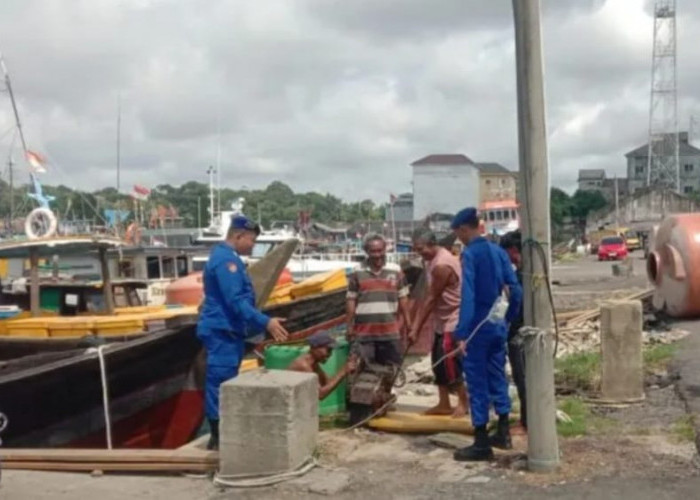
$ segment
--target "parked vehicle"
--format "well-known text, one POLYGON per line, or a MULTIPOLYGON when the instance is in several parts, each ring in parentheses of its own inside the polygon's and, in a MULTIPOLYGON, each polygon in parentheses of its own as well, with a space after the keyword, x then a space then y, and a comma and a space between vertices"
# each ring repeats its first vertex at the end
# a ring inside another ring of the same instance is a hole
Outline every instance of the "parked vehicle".
POLYGON ((626 258, 629 252, 626 244, 624 238, 617 236, 612 237, 606 237, 601 240, 598 250, 598 261, 609 260, 621 260, 626 258))
POLYGON ((626 228, 620 228, 620 235, 624 237, 627 248, 630 253, 637 250, 642 249, 642 243, 640 238, 638 232, 630 230, 626 228))

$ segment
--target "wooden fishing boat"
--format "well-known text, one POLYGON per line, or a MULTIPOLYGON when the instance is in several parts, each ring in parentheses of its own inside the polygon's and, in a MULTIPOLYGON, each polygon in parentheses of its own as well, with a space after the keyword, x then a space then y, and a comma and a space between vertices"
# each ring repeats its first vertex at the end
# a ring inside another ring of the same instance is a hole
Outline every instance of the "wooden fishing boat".
POLYGON ((109 431, 113 447, 154 447, 173 448, 186 444, 201 423, 202 396, 197 386, 197 356, 200 346, 194 332, 194 325, 166 329, 134 339, 101 347, 102 362, 97 348, 42 353, 0 363, 0 410, 8 423, 2 435, 3 445, 13 447, 56 446, 91 447, 105 447, 107 443, 103 394, 107 393, 107 410, 111 420, 109 431), (102 384, 101 365, 104 369, 106 384, 102 384))
MULTIPOLYGON (((69 344, 63 344, 68 350, 41 350, 42 339, 37 340, 37 354, 0 363, 0 421, 7 422, 0 436, 5 446, 14 447, 76 446, 85 447, 103 447, 109 442, 115 447, 175 448, 184 445, 192 438, 204 419, 201 390, 204 360, 199 342, 195 335, 196 315, 182 315, 166 320, 164 329, 150 332, 139 337, 94 348, 73 349, 69 344)), ((290 242, 252 266, 250 272, 254 288, 262 301, 266 300, 297 243, 290 242)), ((108 271, 102 281, 110 284, 108 271)), ((37 288, 31 296, 38 297, 37 288)), ((32 302, 32 310, 38 310, 32 302)))

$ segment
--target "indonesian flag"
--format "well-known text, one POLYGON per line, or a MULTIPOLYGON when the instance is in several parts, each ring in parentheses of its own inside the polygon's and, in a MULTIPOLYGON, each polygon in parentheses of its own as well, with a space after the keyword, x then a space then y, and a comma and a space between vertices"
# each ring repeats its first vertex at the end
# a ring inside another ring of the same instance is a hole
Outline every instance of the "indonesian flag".
POLYGON ((134 185, 131 193, 131 197, 142 201, 146 200, 150 194, 151 190, 143 186, 139 185, 134 185))
POLYGON ((26 154, 26 158, 30 165, 33 169, 35 173, 45 173, 46 169, 44 165, 47 163, 45 158, 44 158, 39 154, 28 150, 26 154))
POLYGON ((393 205, 394 205, 397 200, 397 198, 394 194, 390 194, 390 204, 393 205))

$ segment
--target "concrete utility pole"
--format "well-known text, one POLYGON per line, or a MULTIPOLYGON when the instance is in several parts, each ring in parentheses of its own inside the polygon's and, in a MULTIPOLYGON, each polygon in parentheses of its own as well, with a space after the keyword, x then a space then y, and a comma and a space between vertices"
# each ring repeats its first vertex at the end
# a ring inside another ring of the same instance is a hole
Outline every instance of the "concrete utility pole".
POLYGON ((524 249, 524 324, 533 327, 532 331, 540 333, 525 336, 528 427, 528 467, 534 471, 550 471, 558 466, 559 458, 556 424, 556 404, 554 392, 552 314, 545 275, 545 266, 550 269, 550 183, 548 167, 547 137, 545 113, 544 72, 542 54, 540 0, 513 0, 516 43, 517 87, 519 130, 520 169, 523 191, 523 231, 525 244, 524 249), (537 244, 543 246, 546 262, 541 258, 537 244))

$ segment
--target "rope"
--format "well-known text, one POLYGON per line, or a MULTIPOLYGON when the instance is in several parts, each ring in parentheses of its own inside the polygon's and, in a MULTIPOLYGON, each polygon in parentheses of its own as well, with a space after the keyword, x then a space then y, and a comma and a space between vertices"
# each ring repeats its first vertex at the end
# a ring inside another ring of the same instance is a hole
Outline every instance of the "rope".
POLYGON ((106 344, 97 347, 97 352, 99 361, 100 369, 103 403, 105 422, 105 428, 107 444, 107 448, 111 450, 112 448, 112 436, 111 421, 109 407, 109 394, 106 373, 106 364, 103 352, 109 346, 106 344))
POLYGON ((227 475, 215 474, 213 481, 215 485, 237 488, 251 488, 269 486, 306 474, 318 465, 317 461, 313 458, 309 458, 299 467, 292 471, 270 475, 227 475))

